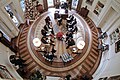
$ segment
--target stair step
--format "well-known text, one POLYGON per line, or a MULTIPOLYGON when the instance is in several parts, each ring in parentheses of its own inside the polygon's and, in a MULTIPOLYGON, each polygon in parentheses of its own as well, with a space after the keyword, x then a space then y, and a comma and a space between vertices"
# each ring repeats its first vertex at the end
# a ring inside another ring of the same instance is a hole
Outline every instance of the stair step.
POLYGON ((37 65, 35 62, 34 65, 28 69, 29 71, 34 70, 37 65))
POLYGON ((29 60, 27 59, 31 58, 30 55, 25 55, 27 56, 21 57, 25 60, 29 60))
POLYGON ((97 39, 93 37, 92 40, 93 38, 93 42, 99 43, 98 39, 97 39))
POLYGON ((72 75, 76 75, 75 74, 73 71, 69 71, 68 74, 72 75))
POLYGON ((97 59, 95 64, 93 68, 92 69, 89 74, 92 75, 95 71, 97 69, 99 62, 100 64, 101 55, 101 53, 98 57, 98 59, 97 59))
POLYGON ((91 51, 90 56, 93 57, 95 59, 97 59, 98 56, 97 56, 93 53, 91 51))
POLYGON ((94 28, 93 24, 90 24, 89 26, 92 32, 92 28, 94 28))
POLYGON ((29 29, 29 27, 26 27, 22 30, 25 31, 29 29))
POLYGON ((93 45, 94 45, 98 47, 98 43, 97 43, 93 41, 93 45))
POLYGON ((41 70, 39 68, 39 66, 35 66, 34 68, 29 71, 32 73, 37 70, 41 70))
POLYGON ((35 64, 37 63, 33 62, 27 66, 27 68, 30 72, 30 69, 35 67, 37 65, 35 64))
POLYGON ((96 32, 92 31, 92 34, 98 36, 98 34, 96 32))
POLYGON ((93 63, 88 60, 87 58, 85 61, 86 64, 88 64, 88 66, 92 68, 93 67, 93 63))
POLYGON ((27 30, 23 30, 22 34, 27 33, 29 31, 27 30))
POLYGON ((28 52, 24 52, 26 53, 21 54, 22 59, 23 58, 28 55, 30 54, 28 52))
POLYGON ((90 56, 88 56, 88 57, 91 61, 95 63, 97 61, 95 59, 90 56))
POLYGON ((77 68, 75 68, 74 71, 76 75, 76 77, 79 73, 79 69, 77 68))
POLYGON ((30 58, 26 60, 28 61, 25 62, 25 64, 29 64, 33 62, 34 61, 30 58))
POLYGON ((19 38, 27 37, 27 34, 21 34, 21 37, 19 38))
POLYGON ((31 60, 27 62, 27 64, 28 66, 34 62, 33 59, 29 58, 26 60, 31 60), (28 64, 28 62, 29 62, 29 63, 28 64))
POLYGON ((93 32, 95 29, 94 25, 91 29, 93 32))
POLYGON ((92 23, 89 19, 88 24, 92 24, 92 23))
POLYGON ((97 57, 99 54, 99 52, 93 49, 91 50, 97 57))
POLYGON ((98 50, 98 46, 92 45, 92 48, 96 50, 98 50))
POLYGON ((24 41, 19 42, 19 45, 22 45, 26 43, 26 40, 22 40, 24 41))
POLYGON ((20 38, 19 42, 20 42, 26 39, 26 37, 22 37, 24 38, 20 38))
POLYGON ((19 48, 20 50, 26 47, 28 45, 24 44, 22 45, 20 45, 19 48))
POLYGON ((26 47, 22 49, 20 49, 20 54, 25 52, 26 50, 27 52, 27 47, 26 47))
POLYGON ((81 65, 77 67, 79 71, 81 70, 82 66, 81 65))
POLYGON ((85 68, 86 71, 90 71, 91 68, 87 65, 89 64, 82 63, 82 68, 85 68))
POLYGON ((88 24, 90 28, 90 29, 94 27, 92 22, 89 22, 88 24))
POLYGON ((83 67, 80 71, 80 73, 85 74, 87 72, 83 67))
POLYGON ((51 76, 51 72, 46 71, 45 73, 44 71, 45 74, 49 76, 50 74, 51 76))
POLYGON ((87 21, 87 23, 91 22, 91 20, 89 19, 85 21, 87 21))
POLYGON ((96 32, 92 31, 93 33, 92 37, 98 39, 98 34, 93 34, 96 32))

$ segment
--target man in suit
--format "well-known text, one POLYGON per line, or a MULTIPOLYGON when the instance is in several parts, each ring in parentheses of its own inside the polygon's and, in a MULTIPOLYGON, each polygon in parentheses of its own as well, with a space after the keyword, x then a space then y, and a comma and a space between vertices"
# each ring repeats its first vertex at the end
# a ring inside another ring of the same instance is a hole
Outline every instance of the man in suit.
POLYGON ((47 31, 43 29, 42 28, 41 33, 42 35, 46 37, 47 35, 47 31))
POLYGON ((69 30, 66 34, 66 40, 65 43, 69 38, 73 38, 73 36, 72 32, 69 32, 69 30))
POLYGON ((75 45, 75 41, 71 38, 69 38, 67 42, 68 46, 67 44, 66 50, 67 49, 71 46, 75 45))

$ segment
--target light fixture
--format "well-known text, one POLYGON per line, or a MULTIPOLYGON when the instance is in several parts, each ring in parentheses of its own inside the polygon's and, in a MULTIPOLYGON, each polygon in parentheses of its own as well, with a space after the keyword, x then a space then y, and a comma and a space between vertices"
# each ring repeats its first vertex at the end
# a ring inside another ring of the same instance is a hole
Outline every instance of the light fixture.
POLYGON ((33 41, 33 43, 35 47, 39 47, 41 44, 41 42, 39 38, 34 38, 33 41))
POLYGON ((82 40, 78 38, 76 42, 77 48, 79 49, 83 49, 85 45, 85 42, 82 40))

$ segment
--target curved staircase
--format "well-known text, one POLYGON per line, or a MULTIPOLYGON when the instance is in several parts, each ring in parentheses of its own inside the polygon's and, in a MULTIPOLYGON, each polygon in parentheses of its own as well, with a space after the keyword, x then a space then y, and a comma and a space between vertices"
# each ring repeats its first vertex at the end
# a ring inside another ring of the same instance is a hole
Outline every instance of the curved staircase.
MULTIPOLYGON (((99 54, 98 47, 99 42, 98 39, 98 32, 96 27, 90 18, 86 17, 88 18, 85 18, 85 20, 89 26, 91 30, 92 36, 92 44, 91 51, 90 51, 88 56, 87 57, 81 64, 81 65, 78 66, 72 70, 71 69, 68 73, 71 75, 75 75, 74 79, 78 80, 80 79, 76 78, 76 76, 79 77, 86 73, 89 73, 91 75, 95 72, 99 64, 101 56, 101 54, 99 54)), ((24 60, 26 60, 25 64, 27 64, 26 69, 28 73, 27 75, 29 75, 33 72, 35 71, 33 70, 39 69, 43 74, 46 73, 48 75, 56 75, 53 71, 53 73, 41 68, 40 65, 37 64, 31 56, 28 50, 27 45, 27 36, 29 28, 28 26, 24 25, 22 29, 21 30, 18 40, 19 54, 24 60)), ((60 74, 58 75, 60 76, 64 76, 67 74, 62 73, 60 74)))
POLYGON ((29 28, 29 27, 24 24, 24 25, 21 30, 20 33, 18 43, 19 50, 19 54, 23 60, 26 60, 25 64, 27 64, 26 69, 26 70, 28 73, 29 76, 29 73, 34 71, 36 68, 37 67, 39 67, 37 65, 31 57, 27 47, 27 36, 29 28))

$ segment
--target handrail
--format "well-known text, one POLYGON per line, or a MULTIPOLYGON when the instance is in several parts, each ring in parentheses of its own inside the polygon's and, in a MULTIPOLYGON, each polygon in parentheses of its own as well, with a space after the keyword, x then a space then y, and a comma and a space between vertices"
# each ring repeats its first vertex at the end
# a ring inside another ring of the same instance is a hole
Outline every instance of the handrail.
POLYGON ((14 80, 15 79, 10 73, 7 69, 6 66, 2 65, 0 65, 0 76, 5 79, 13 79, 14 80))

